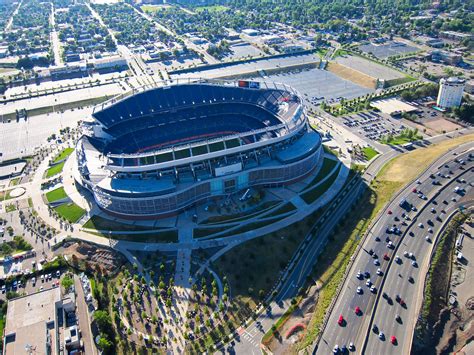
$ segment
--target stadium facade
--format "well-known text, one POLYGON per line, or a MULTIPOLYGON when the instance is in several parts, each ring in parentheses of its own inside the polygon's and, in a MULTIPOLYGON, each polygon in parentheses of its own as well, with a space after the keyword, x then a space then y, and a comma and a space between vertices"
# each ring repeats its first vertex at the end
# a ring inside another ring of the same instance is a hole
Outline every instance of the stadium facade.
POLYGON ((178 213, 200 201, 234 193, 256 186, 274 187, 291 184, 309 175, 318 164, 323 155, 320 134, 310 127, 301 97, 294 89, 282 84, 241 81, 220 81, 197 79, 189 79, 164 86, 140 89, 113 99, 96 107, 92 114, 95 122, 84 127, 84 134, 78 142, 76 152, 77 170, 76 181, 91 191, 98 206, 109 213, 123 218, 142 219, 163 217, 178 213))

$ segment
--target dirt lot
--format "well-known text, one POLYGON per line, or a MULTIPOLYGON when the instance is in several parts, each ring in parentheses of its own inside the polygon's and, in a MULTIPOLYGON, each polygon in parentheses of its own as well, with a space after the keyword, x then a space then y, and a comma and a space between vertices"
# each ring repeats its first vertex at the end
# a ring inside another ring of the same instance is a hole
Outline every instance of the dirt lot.
POLYGON ((405 77, 402 73, 390 68, 377 63, 358 56, 349 56, 337 57, 336 62, 347 67, 371 77, 380 79, 389 80, 399 79, 405 77))
POLYGON ((125 259, 121 254, 106 248, 100 248, 94 245, 80 241, 76 242, 68 242, 63 247, 59 248, 56 252, 57 255, 63 254, 75 267, 74 261, 77 257, 77 267, 83 269, 89 267, 95 270, 97 266, 99 266, 108 273, 113 273, 125 263, 125 259))
POLYGON ((406 153, 400 157, 388 163, 380 174, 378 180, 399 183, 405 183, 412 180, 424 169, 438 157, 453 148, 461 144, 474 140, 474 134, 470 134, 441 142, 442 143, 434 144, 426 148, 419 148, 412 152, 406 153))
POLYGON ((315 285, 310 288, 308 293, 301 303, 299 307, 284 324, 279 331, 280 337, 272 337, 268 347, 274 355, 281 354, 287 354, 293 351, 292 345, 296 343, 302 336, 310 321, 316 303, 318 299, 318 287, 315 285))
POLYGON ((341 64, 333 62, 328 63, 327 70, 333 73, 342 78, 353 82, 361 86, 372 89, 376 88, 376 82, 377 82, 376 78, 370 76, 341 64))
POLYGON ((463 128, 459 125, 443 118, 439 118, 439 119, 430 120, 423 123, 425 127, 426 127, 431 130, 433 130, 439 133, 455 131, 456 129, 460 129, 463 128))

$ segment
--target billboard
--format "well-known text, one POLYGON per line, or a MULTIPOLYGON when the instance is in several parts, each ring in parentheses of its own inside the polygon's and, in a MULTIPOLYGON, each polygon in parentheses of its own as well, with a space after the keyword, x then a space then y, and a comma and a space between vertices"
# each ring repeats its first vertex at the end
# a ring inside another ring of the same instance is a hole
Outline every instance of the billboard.
POLYGON ((241 87, 247 88, 258 89, 260 88, 260 83, 258 82, 242 80, 239 80, 238 82, 238 86, 241 87))

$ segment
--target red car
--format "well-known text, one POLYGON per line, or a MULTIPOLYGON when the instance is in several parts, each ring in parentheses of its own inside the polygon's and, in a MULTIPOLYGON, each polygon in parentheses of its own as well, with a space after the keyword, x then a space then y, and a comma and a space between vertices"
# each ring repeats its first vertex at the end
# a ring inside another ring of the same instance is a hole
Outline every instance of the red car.
POLYGON ((344 321, 344 319, 342 315, 340 315, 338 321, 338 323, 341 327, 343 325, 344 321))
POLYGON ((389 256, 386 252, 383 257, 385 261, 386 260, 389 260, 389 256))
POLYGON ((390 215, 393 213, 391 212, 393 211, 389 210, 386 212, 390 215))
POLYGON ((397 344, 397 340, 395 336, 391 336, 390 341, 393 345, 396 345, 397 344))
POLYGON ((355 308, 355 313, 356 315, 360 315, 362 313, 360 308, 361 307, 357 306, 355 308))
POLYGON ((413 188, 412 191, 413 193, 417 193, 417 189, 415 188, 413 188))

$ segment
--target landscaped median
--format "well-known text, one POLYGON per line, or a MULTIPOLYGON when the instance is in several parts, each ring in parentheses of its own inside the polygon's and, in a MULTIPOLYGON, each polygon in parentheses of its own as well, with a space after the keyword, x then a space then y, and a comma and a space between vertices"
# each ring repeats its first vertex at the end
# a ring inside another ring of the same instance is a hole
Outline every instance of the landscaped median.
POLYGON ((117 240, 125 240, 138 242, 161 243, 170 243, 178 241, 178 233, 176 228, 156 228, 156 227, 122 223, 95 215, 94 215, 82 226, 82 230, 92 234, 117 240))
POLYGON ((66 148, 60 152, 51 162, 50 160, 50 166, 47 170, 44 177, 48 178, 61 173, 63 169, 66 159, 71 155, 74 150, 74 148, 66 148))
POLYGON ((59 188, 53 190, 46 193, 46 198, 49 204, 50 203, 55 202, 66 198, 68 197, 63 187, 59 187, 59 188))

